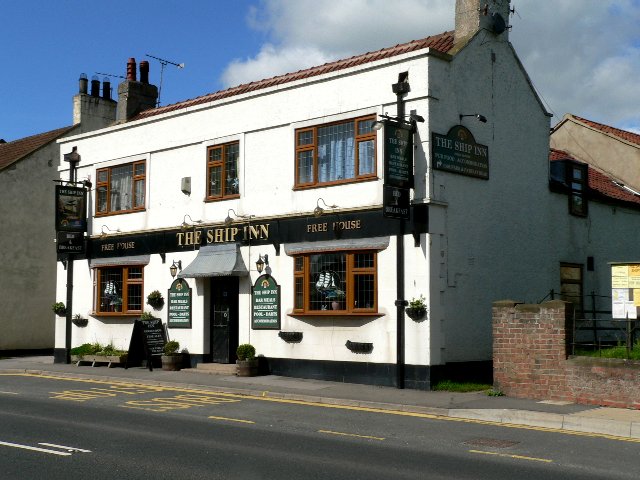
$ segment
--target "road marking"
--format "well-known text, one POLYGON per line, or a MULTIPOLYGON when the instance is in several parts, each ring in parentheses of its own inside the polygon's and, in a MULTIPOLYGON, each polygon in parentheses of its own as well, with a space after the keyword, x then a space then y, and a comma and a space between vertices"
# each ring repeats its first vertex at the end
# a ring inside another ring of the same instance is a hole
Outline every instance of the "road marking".
POLYGON ((495 452, 491 452, 476 450, 469 450, 470 453, 489 455, 504 457, 522 460, 534 461, 546 463, 552 463, 554 460, 525 456, 512 454, 508 454, 495 452))
POLYGON ((0 390, 0 394, 17 395, 19 394, 17 392, 1 391, 0 390))
MULTIPOLYGON (((485 420, 446 416, 442 415, 367 407, 330 404, 308 401, 277 398, 245 394, 235 394, 223 392, 209 392, 205 390, 181 387, 157 386, 148 386, 140 383, 126 382, 118 382, 94 379, 86 379, 60 375, 32 373, 7 373, 0 376, 17 376, 86 383, 132 387, 143 389, 155 389, 155 391, 178 392, 189 392, 206 395, 212 393, 216 395, 249 400, 257 400, 278 403, 285 403, 319 407, 393 415, 406 416, 443 421, 448 421, 470 423, 526 430, 538 431, 568 435, 598 438, 634 443, 640 443, 640 438, 625 437, 600 433, 583 432, 558 428, 542 427, 485 420)), ((262 394, 269 393, 265 390, 262 394)))
POLYGON ((382 441, 386 438, 371 436, 354 434, 350 433, 339 432, 324 430, 318 430, 319 433, 323 433, 328 434, 343 436, 355 437, 360 438, 377 440, 382 441))
POLYGON ((71 452, 91 453, 91 450, 83 449, 75 447, 65 446, 56 444, 46 443, 38 443, 39 445, 51 447, 58 448, 71 452))
POLYGON ((72 454, 68 452, 64 452, 36 447, 0 441, 0 445, 16 448, 45 453, 62 456, 71 456, 72 454))
POLYGON ((185 409, 193 407, 199 407, 211 405, 218 405, 224 403, 236 403, 242 400, 204 394, 200 395, 190 394, 184 394, 172 397, 164 398, 155 398, 148 400, 134 400, 126 402, 122 407, 158 412, 163 412, 178 409, 185 409))
POLYGON ((256 422, 247 420, 241 419, 237 419, 224 417, 214 416, 209 416, 208 418, 217 420, 221 420, 235 422, 250 424, 256 424, 254 423, 256 422))

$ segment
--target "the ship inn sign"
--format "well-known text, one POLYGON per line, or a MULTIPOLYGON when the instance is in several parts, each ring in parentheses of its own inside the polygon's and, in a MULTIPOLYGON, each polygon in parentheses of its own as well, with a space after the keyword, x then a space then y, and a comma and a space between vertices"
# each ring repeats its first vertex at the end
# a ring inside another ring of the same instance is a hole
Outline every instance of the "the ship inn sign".
POLYGON ((434 169, 484 179, 489 179, 489 158, 488 147, 477 143, 469 130, 465 126, 457 125, 450 129, 446 136, 436 133, 432 133, 432 160, 434 169))

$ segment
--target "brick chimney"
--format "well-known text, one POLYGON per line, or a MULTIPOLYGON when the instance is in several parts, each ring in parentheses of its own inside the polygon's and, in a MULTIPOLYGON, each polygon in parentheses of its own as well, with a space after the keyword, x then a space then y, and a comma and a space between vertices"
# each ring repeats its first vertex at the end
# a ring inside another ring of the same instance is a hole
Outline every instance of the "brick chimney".
POLYGON ((130 119, 142 111, 156 107, 158 95, 158 89, 156 86, 149 84, 149 63, 146 61, 140 61, 140 82, 136 78, 136 63, 135 58, 129 58, 127 65, 127 78, 118 87, 118 95, 117 122, 124 122, 130 119))
POLYGON ((508 40, 508 24, 510 9, 510 0, 456 0, 455 15, 455 24, 454 43, 457 44, 465 41, 475 34, 478 30, 483 29, 488 31, 495 35, 498 35, 505 40, 508 40))
POLYGON ((82 73, 79 79, 79 93, 73 97, 73 125, 80 125, 80 131, 83 132, 103 128, 114 123, 116 119, 116 107, 117 103, 111 99, 111 89, 109 80, 105 78, 102 84, 103 94, 101 98, 100 93, 100 81, 95 75, 91 81, 91 90, 89 93, 89 81, 86 74, 82 73))

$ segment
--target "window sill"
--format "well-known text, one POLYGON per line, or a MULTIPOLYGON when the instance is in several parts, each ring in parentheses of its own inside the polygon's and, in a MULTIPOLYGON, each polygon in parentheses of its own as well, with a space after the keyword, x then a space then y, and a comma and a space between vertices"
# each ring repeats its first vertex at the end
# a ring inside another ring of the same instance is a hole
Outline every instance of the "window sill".
POLYGON ((294 318, 316 318, 329 317, 333 318, 338 317, 344 318, 353 317, 381 317, 386 315, 384 313, 372 312, 353 312, 337 311, 332 310, 328 311, 323 311, 316 313, 288 313, 287 315, 294 318))
POLYGON ((206 197, 204 198, 204 202, 218 202, 223 201, 240 198, 240 194, 232 194, 234 195, 230 195, 219 197, 206 197))
POLYGON ((352 184, 380 180, 376 173, 369 176, 365 176, 352 179, 337 180, 335 181, 319 183, 303 184, 294 185, 293 189, 294 191, 310 189, 319 188, 352 184))
POLYGON ((146 208, 138 208, 134 209, 126 210, 111 212, 96 212, 93 217, 103 217, 119 215, 127 214, 138 213, 146 211, 146 208))
POLYGON ((142 312, 134 313, 112 312, 92 312, 91 316, 98 318, 99 317, 131 317, 133 318, 142 316, 142 312))

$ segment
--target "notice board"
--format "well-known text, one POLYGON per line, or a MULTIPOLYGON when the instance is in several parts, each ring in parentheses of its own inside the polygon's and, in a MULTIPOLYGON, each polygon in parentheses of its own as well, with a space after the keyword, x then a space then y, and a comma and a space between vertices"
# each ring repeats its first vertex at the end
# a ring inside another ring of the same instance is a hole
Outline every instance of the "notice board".
POLYGON ((152 372, 154 360, 156 365, 164 351, 164 347, 167 342, 166 331, 162 323, 161 319, 153 318, 155 319, 139 319, 135 320, 131 337, 125 368, 132 366, 140 366, 143 360, 147 360, 147 366, 152 372))

